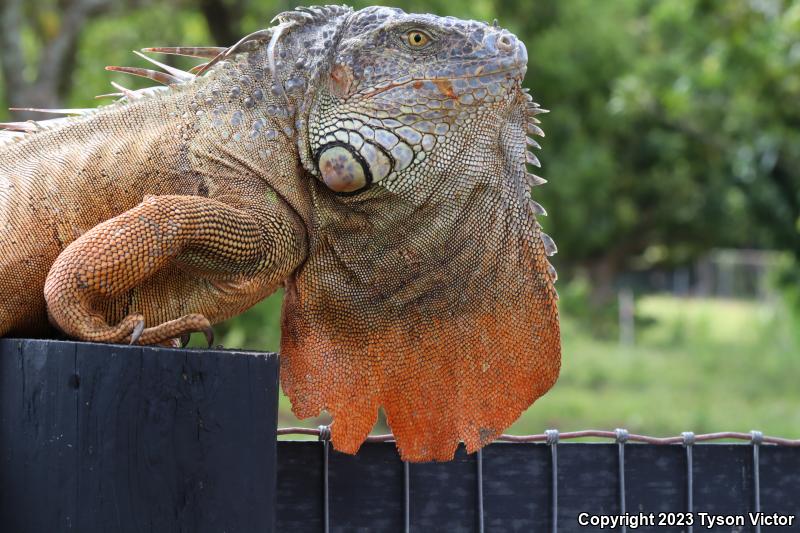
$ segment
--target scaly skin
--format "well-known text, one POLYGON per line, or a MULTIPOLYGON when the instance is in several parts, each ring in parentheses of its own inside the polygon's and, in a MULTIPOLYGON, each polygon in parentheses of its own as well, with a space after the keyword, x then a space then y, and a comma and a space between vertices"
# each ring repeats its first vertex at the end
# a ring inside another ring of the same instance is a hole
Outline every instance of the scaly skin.
POLYGON ((281 352, 282 384, 298 417, 316 416, 324 408, 333 415, 332 438, 335 448, 354 454, 374 424, 379 406, 383 406, 404 460, 450 460, 460 439, 473 451, 494 439, 555 382, 561 362, 554 272, 546 259, 555 249, 535 220, 543 209, 530 199, 529 187, 544 181, 526 172, 526 163, 539 164, 526 150, 526 132, 540 134, 534 115, 541 111, 521 88, 527 57, 524 46, 506 30, 476 22, 404 13, 397 9, 324 7, 283 13, 277 27, 253 34, 212 61, 202 75, 140 99, 130 93, 119 103, 82 118, 58 122, 0 148, 0 239, 11 258, 0 260, 0 292, 9 304, 0 309, 0 334, 46 333, 47 319, 73 338, 98 341, 162 344, 240 313, 283 284, 286 288, 281 352))
MULTIPOLYGON (((0 291, 12 303, 0 309, 0 334, 39 334, 47 332, 47 313, 62 331, 78 339, 106 342, 127 342, 142 319, 147 326, 138 342, 149 344, 161 343, 237 315, 273 292, 306 256, 305 224, 280 193, 281 189, 299 188, 294 138, 258 136, 247 143, 225 142, 227 126, 213 127, 214 114, 238 112, 238 101, 229 102, 228 92, 215 96, 210 88, 222 77, 222 68, 188 86, 176 88, 167 94, 124 105, 115 105, 69 124, 37 133, 2 148, 0 160, 0 215, 3 219, 1 240, 12 256, 0 263, 0 291), (259 155, 267 150, 287 155, 271 163, 269 175, 262 171, 259 155), (201 116, 194 110, 199 95, 205 94, 201 116)), ((253 124, 255 113, 244 108, 241 120, 253 124)), ((241 66, 241 77, 247 74, 246 66, 241 66)))

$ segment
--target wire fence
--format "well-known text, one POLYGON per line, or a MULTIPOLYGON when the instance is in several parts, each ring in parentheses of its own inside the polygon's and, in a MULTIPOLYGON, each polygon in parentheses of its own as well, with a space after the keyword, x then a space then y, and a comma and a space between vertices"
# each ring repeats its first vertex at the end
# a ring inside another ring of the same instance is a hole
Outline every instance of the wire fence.
MULTIPOLYGON (((685 431, 681 435, 662 438, 631 433, 621 428, 614 431, 588 430, 561 433, 553 428, 541 434, 527 435, 501 435, 496 441, 518 443, 544 443, 550 447, 551 470, 550 475, 551 510, 550 531, 554 533, 558 532, 558 453, 559 443, 568 440, 593 438, 613 441, 617 443, 618 466, 617 473, 619 480, 618 506, 621 515, 625 515, 627 510, 625 484, 625 451, 630 442, 656 445, 680 445, 685 449, 686 499, 684 513, 694 513, 694 471, 693 448, 696 443, 725 440, 748 442, 752 447, 753 489, 752 512, 761 513, 760 446, 767 445, 800 447, 800 439, 790 439, 763 435, 761 431, 741 432, 723 432, 700 434, 685 431)), ((316 428, 287 427, 278 429, 278 436, 297 435, 317 436, 320 442, 323 456, 322 494, 323 530, 328 533, 331 527, 330 518, 329 462, 331 433, 329 425, 316 428)), ((476 500, 478 522, 476 529, 481 533, 485 531, 483 464, 483 450, 477 450, 475 459, 476 471, 476 500)), ((404 532, 411 533, 411 492, 410 471, 413 465, 403 462, 403 498, 404 532)), ((393 434, 367 436, 367 442, 388 442, 394 440, 393 434)), ((761 524, 754 524, 754 532, 761 533, 761 524)), ((687 524, 686 533, 693 533, 693 524, 687 524)), ((627 526, 621 523, 620 531, 627 533, 627 526)))
MULTIPOLYGON (((556 429, 541 434, 519 435, 501 434, 496 441, 503 442, 516 442, 525 443, 548 442, 548 432, 555 431, 560 441, 586 438, 617 439, 619 431, 627 431, 618 429, 614 431, 600 430, 585 430, 559 433, 556 429)), ((732 440, 752 441, 755 433, 759 435, 760 443, 787 446, 800 446, 800 439, 790 439, 763 435, 757 431, 746 432, 720 432, 694 435, 694 442, 701 442, 727 439, 732 440)), ((627 441, 661 445, 684 443, 684 436, 657 437, 628 433, 627 441)), ((278 428, 277 432, 278 436, 304 435, 320 437, 321 434, 330 435, 330 429, 326 426, 319 426, 326 429, 295 427, 278 428)), ((391 433, 381 435, 371 435, 367 437, 366 442, 387 442, 395 440, 391 433)))

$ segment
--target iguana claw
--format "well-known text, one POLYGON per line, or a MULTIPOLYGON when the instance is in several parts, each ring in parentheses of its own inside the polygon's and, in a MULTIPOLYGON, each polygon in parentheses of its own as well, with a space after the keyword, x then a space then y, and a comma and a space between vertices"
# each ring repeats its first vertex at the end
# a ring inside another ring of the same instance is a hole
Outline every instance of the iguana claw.
MULTIPOLYGON (((212 327, 207 327, 200 329, 204 334, 208 345, 208 349, 212 347, 214 342, 214 333, 212 327)), ((180 347, 183 348, 187 347, 190 341, 191 333, 187 332, 180 336, 180 347)))
POLYGON ((145 324, 144 319, 138 321, 131 334, 131 339, 129 344, 132 345, 136 344, 141 336, 145 328, 145 324))
POLYGON ((208 347, 209 348, 213 347, 214 339, 214 333, 212 328, 211 327, 207 327, 202 330, 204 334, 207 341, 208 347))

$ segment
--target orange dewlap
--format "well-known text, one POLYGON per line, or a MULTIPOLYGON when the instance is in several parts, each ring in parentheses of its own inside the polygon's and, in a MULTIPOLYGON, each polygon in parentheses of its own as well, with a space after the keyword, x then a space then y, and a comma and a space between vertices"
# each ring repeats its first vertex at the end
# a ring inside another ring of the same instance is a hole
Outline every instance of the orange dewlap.
MULTIPOLYGON (((470 453, 491 442, 556 381, 560 367, 560 338, 555 290, 535 269, 500 283, 499 295, 486 295, 479 311, 427 318, 413 305, 403 315, 380 321, 340 312, 314 313, 316 293, 294 280, 288 284, 285 300, 281 368, 282 384, 298 417, 316 416, 324 408, 333 416, 332 440, 336 450, 355 454, 377 420, 378 406, 383 406, 403 459, 411 461, 451 460, 460 440, 470 453)), ((543 263, 544 257, 530 258, 537 266, 543 263)))

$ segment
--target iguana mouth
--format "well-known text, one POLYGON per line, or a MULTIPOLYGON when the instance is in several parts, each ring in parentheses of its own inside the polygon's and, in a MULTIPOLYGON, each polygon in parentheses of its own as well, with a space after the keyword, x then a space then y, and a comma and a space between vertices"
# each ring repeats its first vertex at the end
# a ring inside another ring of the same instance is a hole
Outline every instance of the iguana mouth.
POLYGON ((390 90, 416 83, 430 82, 435 84, 448 83, 457 80, 468 80, 472 79, 493 77, 512 72, 519 72, 520 74, 516 79, 523 80, 525 72, 525 67, 509 67, 511 68, 500 69, 487 72, 462 76, 445 76, 425 78, 417 78, 401 81, 403 82, 388 82, 388 85, 375 89, 366 90, 356 94, 370 98, 390 90))

